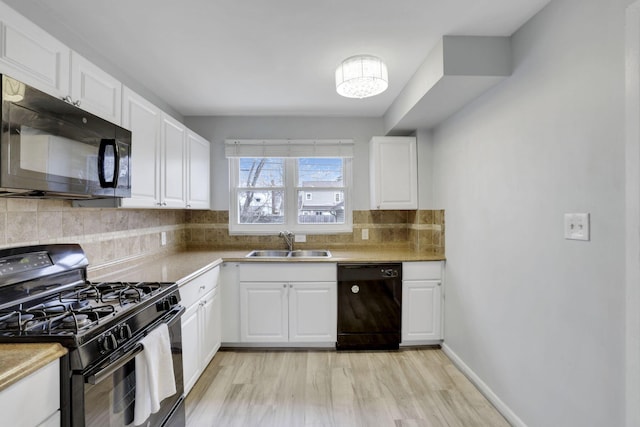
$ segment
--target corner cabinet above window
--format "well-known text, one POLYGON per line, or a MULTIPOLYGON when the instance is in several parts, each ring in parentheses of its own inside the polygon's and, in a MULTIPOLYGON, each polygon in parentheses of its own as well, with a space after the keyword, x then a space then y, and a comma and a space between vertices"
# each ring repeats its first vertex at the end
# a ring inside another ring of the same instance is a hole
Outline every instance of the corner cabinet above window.
POLYGON ((417 150, 416 137, 373 137, 370 142, 370 208, 376 210, 414 210, 418 208, 417 150))

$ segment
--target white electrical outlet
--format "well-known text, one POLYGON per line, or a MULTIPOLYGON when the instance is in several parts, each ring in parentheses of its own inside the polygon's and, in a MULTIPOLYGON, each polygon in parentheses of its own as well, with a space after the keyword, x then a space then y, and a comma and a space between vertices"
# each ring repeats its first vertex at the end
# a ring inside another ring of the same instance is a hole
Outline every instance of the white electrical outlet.
POLYGON ((304 234, 295 234, 294 236, 294 240, 295 242, 299 242, 301 243, 306 242, 306 235, 304 234))
POLYGON ((161 246, 165 246, 167 243, 167 236, 165 231, 162 231, 161 234, 161 246))
POLYGON ((368 240, 369 238, 369 229, 362 229, 362 233, 361 236, 362 240, 368 240))
POLYGON ((566 213, 564 216, 564 233, 565 239, 589 241, 590 239, 590 217, 589 213, 566 213))

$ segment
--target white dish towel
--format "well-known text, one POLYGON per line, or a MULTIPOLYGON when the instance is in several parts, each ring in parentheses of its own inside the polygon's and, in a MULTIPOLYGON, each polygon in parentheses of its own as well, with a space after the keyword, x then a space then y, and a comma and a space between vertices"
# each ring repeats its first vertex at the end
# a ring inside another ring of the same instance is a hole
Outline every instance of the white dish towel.
POLYGON ((135 357, 136 388, 135 392, 134 425, 140 425, 146 421, 150 414, 155 413, 160 409, 160 403, 163 399, 176 393, 176 388, 168 327, 165 323, 150 332, 140 342, 144 350, 135 357))

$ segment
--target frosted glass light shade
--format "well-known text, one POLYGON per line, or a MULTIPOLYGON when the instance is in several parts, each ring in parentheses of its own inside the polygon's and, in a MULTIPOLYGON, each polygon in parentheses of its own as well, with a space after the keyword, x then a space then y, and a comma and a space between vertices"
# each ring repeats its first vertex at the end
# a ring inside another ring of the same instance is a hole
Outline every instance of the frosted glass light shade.
POLYGON ((21 102, 24 98, 26 88, 24 84, 18 81, 8 77, 4 75, 3 80, 3 99, 7 101, 14 102, 21 102))
POLYGON ((388 72, 386 66, 382 60, 374 56, 368 55, 356 55, 346 59, 337 67, 335 75, 337 93, 345 97, 352 98, 364 98, 380 94, 386 90, 388 86, 388 72))

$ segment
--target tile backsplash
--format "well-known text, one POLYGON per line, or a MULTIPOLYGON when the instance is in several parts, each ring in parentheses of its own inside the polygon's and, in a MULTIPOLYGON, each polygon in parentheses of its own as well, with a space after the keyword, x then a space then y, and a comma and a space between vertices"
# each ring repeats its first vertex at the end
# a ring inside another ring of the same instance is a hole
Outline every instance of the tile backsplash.
MULTIPOLYGON (((278 248, 284 246, 284 241, 276 236, 230 236, 228 232, 228 211, 204 211, 89 208, 74 208, 69 201, 55 200, 16 199, 0 199, 0 248, 29 245, 55 243, 80 243, 87 254, 92 266, 103 265, 138 257, 144 257, 191 247, 196 248, 229 249, 278 248), (167 236, 167 244, 162 247, 160 236, 163 231, 167 236)), ((298 248, 320 247, 334 249, 374 248, 384 244, 386 248, 408 249, 426 253, 444 254, 444 210, 419 210, 415 211, 353 211, 353 232, 327 235, 307 235, 307 243, 295 243, 298 248), (368 229, 369 240, 362 240, 362 229, 368 229)))
MULTIPOLYGON (((417 211, 353 211, 353 231, 349 233, 314 235, 307 235, 306 243, 296 243, 296 248, 308 248, 349 249, 361 247, 379 247, 383 242, 386 248, 408 249, 428 253, 444 254, 444 210, 419 210, 417 211), (362 229, 367 229, 369 237, 366 241, 362 239, 362 229)), ((228 211, 187 211, 186 215, 187 229, 187 245, 193 247, 227 248, 232 249, 259 249, 284 247, 284 240, 276 236, 230 236, 228 232, 228 211)))
POLYGON ((158 210, 73 208, 70 201, 7 198, 0 200, 0 244, 2 248, 28 245, 58 243, 79 243, 85 251, 92 266, 106 264, 131 258, 149 256, 159 253, 172 251, 186 247, 185 210, 158 210), (159 235, 164 231, 167 236, 167 244, 162 247, 159 235))

